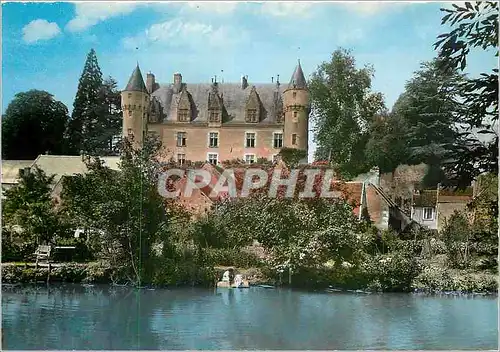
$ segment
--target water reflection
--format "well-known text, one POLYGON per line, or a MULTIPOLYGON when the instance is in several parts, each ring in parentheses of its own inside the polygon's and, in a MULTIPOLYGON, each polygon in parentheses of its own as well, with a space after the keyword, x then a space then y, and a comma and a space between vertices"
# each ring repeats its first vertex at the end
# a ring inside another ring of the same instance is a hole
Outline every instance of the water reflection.
POLYGON ((286 290, 271 290, 258 288, 205 290, 200 289, 138 290, 120 287, 100 286, 86 287, 69 285, 61 287, 4 288, 2 297, 3 319, 3 346, 7 349, 102 349, 110 350, 153 349, 185 350, 190 349, 430 349, 494 349, 497 345, 497 318, 496 299, 487 298, 425 297, 395 294, 372 295, 330 294, 309 293, 286 290))

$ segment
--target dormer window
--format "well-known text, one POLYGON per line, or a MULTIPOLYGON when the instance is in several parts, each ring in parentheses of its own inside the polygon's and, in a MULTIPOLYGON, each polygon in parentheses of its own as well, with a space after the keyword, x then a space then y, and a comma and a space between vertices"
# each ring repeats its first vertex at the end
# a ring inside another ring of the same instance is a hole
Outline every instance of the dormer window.
POLYGON ((178 112, 178 120, 181 122, 188 122, 190 119, 189 109, 179 109, 178 112))
POLYGON ((257 109, 247 109, 247 122, 254 123, 258 122, 257 111, 257 109))
POLYGON ((215 110, 210 110, 209 115, 209 121, 212 122, 216 122, 220 121, 220 115, 219 111, 215 110))

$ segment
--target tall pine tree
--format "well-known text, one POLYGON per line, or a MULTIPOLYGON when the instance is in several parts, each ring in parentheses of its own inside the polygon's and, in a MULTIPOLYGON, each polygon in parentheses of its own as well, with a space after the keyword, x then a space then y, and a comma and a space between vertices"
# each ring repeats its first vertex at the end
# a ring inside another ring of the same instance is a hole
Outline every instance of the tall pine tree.
POLYGON ((70 152, 75 154, 82 153, 93 155, 109 154, 109 146, 110 142, 109 131, 109 109, 106 96, 109 90, 103 83, 102 75, 94 49, 91 49, 87 57, 83 71, 79 81, 78 90, 74 102, 72 116, 68 128, 67 136, 69 140, 70 152))

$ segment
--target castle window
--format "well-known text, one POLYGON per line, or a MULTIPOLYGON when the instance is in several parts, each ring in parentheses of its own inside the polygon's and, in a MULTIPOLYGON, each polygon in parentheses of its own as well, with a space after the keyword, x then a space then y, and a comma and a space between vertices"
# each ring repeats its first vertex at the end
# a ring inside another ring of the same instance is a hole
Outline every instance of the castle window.
POLYGON ((129 99, 132 98, 132 93, 128 93, 128 97, 129 99))
POLYGON ((257 119, 257 110, 255 109, 247 109, 247 122, 249 122, 253 123, 258 122, 257 119))
POLYGON ((297 145, 297 134, 292 134, 291 138, 292 136, 291 144, 293 145, 297 145))
POLYGON ((273 136, 273 148, 282 148, 283 146, 283 134, 281 133, 274 133, 273 136))
POLYGON ((210 110, 209 115, 209 122, 218 122, 220 118, 219 111, 214 110, 210 110))
POLYGON ((209 147, 212 148, 217 148, 218 146, 219 133, 217 132, 210 132, 209 135, 209 147))
POLYGON ((255 154, 245 154, 245 161, 247 164, 251 164, 255 163, 255 154))
POLYGON ((292 95, 295 100, 296 97, 296 92, 293 92, 292 95))
POLYGON ((178 121, 185 122, 189 121, 189 109, 178 109, 178 121))
POLYGON ((297 115, 297 111, 294 111, 293 115, 296 119, 297 115))
POLYGON ((186 133, 184 132, 177 132, 177 147, 185 147, 186 145, 186 133))
POLYGON ((218 163, 218 154, 216 153, 208 153, 207 159, 210 164, 217 165, 218 163))
POLYGON ((248 148, 254 148, 255 146, 255 142, 256 138, 255 133, 253 133, 247 132, 246 134, 245 143, 245 147, 248 148))
POLYGON ((133 134, 133 130, 130 128, 129 127, 127 133, 128 131, 128 136, 134 135, 133 134))
POLYGON ((184 165, 186 161, 186 155, 184 154, 177 154, 177 161, 180 165, 184 165))

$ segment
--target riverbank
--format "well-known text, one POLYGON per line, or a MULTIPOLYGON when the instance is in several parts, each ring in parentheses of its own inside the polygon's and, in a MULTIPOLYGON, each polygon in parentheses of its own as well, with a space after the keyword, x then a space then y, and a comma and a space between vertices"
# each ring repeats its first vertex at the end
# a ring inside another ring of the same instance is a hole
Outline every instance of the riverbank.
MULTIPOLYGON (((89 263, 60 263, 51 265, 50 272, 48 267, 34 267, 34 263, 2 263, 2 283, 7 284, 60 283, 95 284, 110 284, 129 285, 126 279, 116 276, 115 271, 105 262, 93 262, 89 263)), ((390 290, 390 292, 411 292, 425 294, 450 294, 454 295, 473 294, 497 294, 498 276, 492 273, 483 272, 479 273, 463 270, 453 270, 430 266, 423 269, 419 275, 413 280, 410 288, 404 291, 390 290)), ((294 276, 295 284, 292 280, 292 287, 307 289, 324 290, 332 292, 349 292, 368 293, 389 291, 370 285, 352 283, 348 285, 331 280, 320 273, 308 272, 309 277, 294 276)), ((278 286, 289 286, 285 278, 278 280, 261 268, 235 268, 237 272, 247 278, 251 286, 265 285, 278 286)), ((228 267, 222 266, 205 269, 213 275, 199 276, 195 279, 185 279, 163 285, 153 285, 157 287, 179 287, 188 286, 213 287, 217 280, 228 267)))

